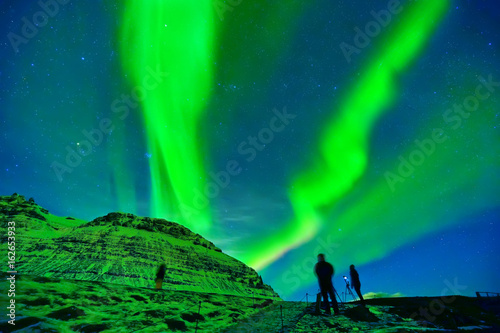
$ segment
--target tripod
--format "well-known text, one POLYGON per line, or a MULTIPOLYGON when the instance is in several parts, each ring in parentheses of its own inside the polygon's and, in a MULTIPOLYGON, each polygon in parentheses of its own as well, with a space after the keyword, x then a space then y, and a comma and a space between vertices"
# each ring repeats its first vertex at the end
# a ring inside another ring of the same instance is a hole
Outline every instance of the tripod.
MULTIPOLYGON (((316 313, 319 313, 320 311, 320 307, 322 295, 322 294, 319 288, 318 291, 316 301, 316 313)), ((342 301, 342 299, 334 287, 332 286, 335 295, 334 297, 339 299, 341 305, 345 303, 342 301)), ((330 305, 330 303, 327 295, 327 297, 328 298, 324 299, 324 305, 325 307, 329 307, 330 305)))
POLYGON ((340 304, 343 304, 344 302, 343 303, 342 299, 335 288, 333 288, 335 294, 338 298, 340 302, 340 304))
POLYGON ((350 287, 350 284, 346 276, 343 276, 344 280, 346 284, 345 297, 344 301, 346 302, 347 296, 348 292, 349 293, 354 301, 356 301, 357 300, 350 287))

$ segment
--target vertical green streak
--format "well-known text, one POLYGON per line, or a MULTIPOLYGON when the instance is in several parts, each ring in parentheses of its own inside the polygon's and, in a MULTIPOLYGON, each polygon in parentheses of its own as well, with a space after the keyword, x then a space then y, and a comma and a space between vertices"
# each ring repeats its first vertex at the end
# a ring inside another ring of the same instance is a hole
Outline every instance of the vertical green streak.
POLYGON ((278 235, 273 235, 272 240, 263 240, 247 260, 255 269, 266 266, 285 252, 306 242, 315 236, 322 227, 321 210, 330 208, 344 195, 350 190, 363 174, 367 166, 369 137, 378 118, 395 103, 397 90, 394 79, 404 71, 419 55, 449 6, 449 0, 422 0, 408 4, 402 10, 401 22, 386 36, 376 37, 380 39, 385 37, 387 42, 383 44, 363 71, 363 75, 341 103, 340 108, 326 125, 319 143, 319 155, 311 168, 298 175, 293 181, 289 193, 296 218, 278 235))
POLYGON ((113 166, 111 173, 113 189, 111 191, 116 197, 119 211, 136 214, 137 212, 137 202, 135 192, 136 190, 135 185, 136 175, 133 175, 130 167, 128 167, 129 163, 126 153, 126 149, 122 144, 128 142, 126 135, 126 129, 122 121, 121 122, 117 116, 114 119, 115 126, 113 130, 113 144, 109 147, 111 148, 108 154, 109 164, 113 166), (117 142, 123 143, 118 146, 117 142))
POLYGON ((200 156, 201 139, 198 133, 198 128, 206 101, 212 74, 212 42, 214 30, 213 10, 211 1, 201 0, 150 0, 146 1, 127 0, 121 39, 122 60, 126 72, 130 74, 135 85, 144 86, 145 77, 151 77, 150 71, 169 74, 162 75, 157 86, 147 91, 146 97, 142 102, 149 148, 151 153, 150 166, 152 181, 152 215, 159 217, 175 218, 196 232, 205 232, 210 225, 210 211, 208 205, 193 210, 193 197, 196 191, 203 193, 202 187, 205 175, 200 156))

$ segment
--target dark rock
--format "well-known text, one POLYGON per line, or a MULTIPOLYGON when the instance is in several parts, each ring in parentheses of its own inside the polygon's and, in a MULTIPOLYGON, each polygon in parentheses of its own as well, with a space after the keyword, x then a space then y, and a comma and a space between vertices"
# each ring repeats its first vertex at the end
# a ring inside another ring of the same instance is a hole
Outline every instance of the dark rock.
POLYGON ((114 296, 111 296, 110 299, 117 302, 121 302, 123 300, 119 298, 114 296))
POLYGON ((184 320, 192 323, 198 321, 204 321, 205 319, 203 315, 196 313, 192 312, 190 313, 185 313, 181 314, 181 318, 184 320))
POLYGON ((161 319, 168 315, 169 314, 165 311, 161 310, 148 310, 146 311, 140 312, 149 317, 159 318, 161 319))
POLYGON ((151 327, 156 324, 155 323, 155 322, 151 320, 141 320, 140 322, 143 327, 151 327))
POLYGON ((221 312, 219 311, 214 311, 209 313, 206 315, 210 318, 212 318, 216 317, 221 316, 221 312))
POLYGON ((187 332, 187 327, 184 321, 173 319, 166 319, 165 322, 167 324, 169 329, 173 331, 177 331, 177 330, 185 332, 186 330, 187 332))
POLYGON ((99 323, 101 324, 83 324, 77 325, 72 327, 72 329, 78 332, 88 333, 92 333, 99 332, 109 329, 113 328, 107 324, 103 323, 99 323))
POLYGON ((84 311, 74 306, 70 306, 53 312, 47 315, 47 317, 56 319, 61 320, 68 320, 76 318, 85 315, 84 311))
POLYGON ((17 316, 15 320, 15 326, 8 323, 8 320, 0 322, 0 332, 10 332, 14 330, 20 330, 24 328, 37 325, 37 326, 43 323, 43 319, 35 317, 21 317, 17 316))
POLYGON ((96 303, 104 305, 108 305, 110 303, 108 299, 107 298, 94 295, 91 295, 86 298, 96 303))
POLYGON ((138 301, 147 302, 147 299, 141 296, 137 295, 131 295, 130 297, 138 301))
POLYGON ((362 306, 355 306, 357 307, 346 309, 343 313, 343 315, 349 318, 354 321, 359 322, 361 321, 366 322, 377 322, 381 320, 373 314, 366 308, 362 306))

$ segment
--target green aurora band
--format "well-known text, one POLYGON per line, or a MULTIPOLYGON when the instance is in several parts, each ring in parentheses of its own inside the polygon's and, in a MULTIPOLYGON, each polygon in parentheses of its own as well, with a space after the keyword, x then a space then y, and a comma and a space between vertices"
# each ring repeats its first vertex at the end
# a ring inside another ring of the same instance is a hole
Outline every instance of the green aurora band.
MULTIPOLYGON (((316 237, 299 248, 289 252, 287 267, 295 267, 270 281, 280 295, 286 297, 299 289, 315 282, 315 277, 309 272, 314 263, 314 255, 319 250, 326 253, 333 261, 340 272, 353 263, 359 266, 384 258, 403 246, 416 242, 430 234, 456 226, 464 216, 473 217, 500 204, 496 190, 500 185, 500 179, 484 176, 491 174, 490 166, 498 166, 498 157, 500 153, 500 137, 493 144, 490 138, 496 135, 496 129, 490 125, 494 122, 496 111, 495 97, 482 102, 477 110, 466 119, 462 127, 454 129, 444 121, 442 115, 445 110, 437 108, 433 120, 425 125, 415 136, 421 140, 430 139, 433 127, 443 129, 444 142, 436 144, 435 152, 426 157, 422 165, 416 167, 411 177, 396 185, 393 191, 384 178, 352 194, 350 200, 353 204, 333 211, 327 216, 336 223, 324 225, 316 237), (477 153, 469 147, 476 147, 483 153, 481 162, 471 162, 472 156, 477 153), (488 189, 485 197, 468 195, 474 188, 488 189)), ((459 101, 473 92, 479 80, 472 78, 466 78, 462 90, 454 100, 459 101), (467 86, 467 82, 473 82, 472 86, 467 86)), ((390 171, 396 171, 400 160, 388 161, 381 168, 390 171)), ((409 144, 401 156, 408 157, 415 149, 415 144, 409 144)))
POLYGON ((339 109, 327 124, 320 140, 318 158, 310 169, 295 177, 289 190, 289 194, 296 218, 277 234, 259 242, 245 254, 242 260, 256 269, 262 269, 290 250, 298 247, 315 237, 323 226, 322 216, 334 206, 337 201, 349 192, 365 172, 368 161, 368 150, 370 135, 378 119, 395 104, 397 97, 397 85, 395 81, 414 60, 419 56, 449 7, 449 0, 428 0, 409 3, 402 11, 401 22, 393 23, 395 27, 377 38, 385 38, 386 43, 362 72, 363 76, 345 97, 339 109))
POLYGON ((176 220, 196 232, 206 234, 210 229, 211 214, 208 202, 193 209, 193 197, 197 191, 203 193, 205 173, 201 156, 202 146, 198 127, 207 102, 213 71, 212 64, 213 38, 215 33, 212 2, 207 0, 150 0, 146 1, 128 0, 125 6, 124 21, 121 33, 121 44, 122 62, 126 73, 131 75, 133 86, 147 88, 142 103, 142 107, 149 148, 151 153, 150 168, 152 183, 151 214, 155 217, 163 217, 176 220), (152 76, 151 72, 156 72, 158 86, 153 85, 145 79, 152 76))

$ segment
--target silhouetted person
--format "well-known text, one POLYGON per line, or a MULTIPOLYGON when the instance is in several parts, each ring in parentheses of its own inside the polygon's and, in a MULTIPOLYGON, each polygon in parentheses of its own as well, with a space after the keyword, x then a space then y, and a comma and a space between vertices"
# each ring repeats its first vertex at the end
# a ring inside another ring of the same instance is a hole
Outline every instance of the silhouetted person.
POLYGON ((334 270, 333 266, 329 263, 325 261, 325 254, 317 254, 318 262, 316 263, 314 269, 316 277, 317 276, 321 292, 323 299, 326 305, 326 313, 331 315, 330 305, 328 299, 328 293, 332 301, 335 314, 340 314, 338 304, 336 300, 334 288, 332 282, 332 278, 334 274, 334 270))
POLYGON ((361 285, 358 272, 356 270, 354 265, 350 265, 350 269, 351 283, 352 288, 354 288, 356 292, 360 299, 362 305, 364 305, 364 299, 360 290, 361 285))
POLYGON ((161 264, 156 275, 156 289, 162 289, 162 284, 166 271, 166 266, 165 264, 161 264))

